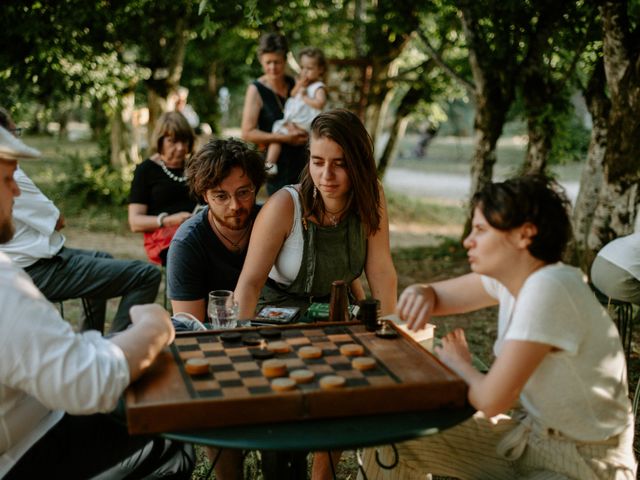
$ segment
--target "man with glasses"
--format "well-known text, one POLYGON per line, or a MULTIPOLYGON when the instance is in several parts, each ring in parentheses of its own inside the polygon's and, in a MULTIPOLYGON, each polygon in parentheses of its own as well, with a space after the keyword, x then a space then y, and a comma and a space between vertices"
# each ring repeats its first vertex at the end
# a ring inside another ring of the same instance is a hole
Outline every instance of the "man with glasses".
POLYGON ((229 139, 211 141, 200 149, 190 161, 185 171, 188 185, 193 195, 206 204, 205 208, 181 225, 171 243, 167 260, 168 295, 171 300, 173 311, 190 313, 201 321, 206 321, 206 312, 208 293, 213 290, 234 290, 244 262, 253 224, 258 208, 255 203, 256 194, 265 180, 264 162, 258 153, 239 140, 229 139))
MULTIPOLYGON (((201 148, 189 162, 185 171, 189 188, 193 195, 207 205, 181 225, 171 241, 167 258, 168 293, 174 313, 185 312, 192 314, 201 321, 206 321, 208 293, 213 290, 234 290, 244 263, 254 220, 259 210, 255 202, 257 192, 265 181, 264 161, 260 155, 242 142, 234 139, 211 141, 201 148)), ((222 452, 216 466, 216 477, 225 480, 242 478, 242 455, 240 451, 227 449, 222 452)), ((211 459, 216 455, 216 451, 207 451, 211 459)))

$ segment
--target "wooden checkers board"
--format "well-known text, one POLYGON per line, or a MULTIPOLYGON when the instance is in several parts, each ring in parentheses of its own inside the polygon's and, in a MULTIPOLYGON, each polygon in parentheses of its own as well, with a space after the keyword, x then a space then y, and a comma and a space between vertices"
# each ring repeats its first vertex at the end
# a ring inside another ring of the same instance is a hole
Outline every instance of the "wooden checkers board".
MULTIPOLYGON (((276 353, 273 358, 284 361, 289 372, 299 369, 311 370, 315 375, 311 382, 296 385, 293 390, 276 392, 271 387, 271 380, 263 375, 261 365, 266 360, 256 360, 250 352, 261 346, 246 346, 241 341, 229 342, 221 340, 219 332, 213 331, 179 334, 173 344, 162 352, 149 371, 128 389, 126 398, 129 433, 155 433, 213 427, 408 411, 417 411, 448 407, 463 407, 466 403, 467 388, 465 383, 430 354, 402 332, 392 339, 379 338, 372 332, 367 332, 360 323, 350 322, 338 324, 316 324, 309 326, 268 327, 282 333, 277 341, 287 343, 291 348, 290 353, 276 353), (364 347, 364 355, 375 360, 375 368, 362 371, 352 368, 352 358, 340 354, 340 347, 346 344, 356 344, 364 347), (210 371, 202 375, 188 375, 184 363, 191 358, 207 359, 210 371), (328 390, 320 388, 320 378, 337 374, 346 380, 343 387, 328 390), (322 357, 315 359, 303 359, 297 353, 303 346, 314 346, 322 349, 322 357)), ((259 327, 237 330, 259 336, 259 327)), ((265 339, 263 344, 277 340, 265 339)))

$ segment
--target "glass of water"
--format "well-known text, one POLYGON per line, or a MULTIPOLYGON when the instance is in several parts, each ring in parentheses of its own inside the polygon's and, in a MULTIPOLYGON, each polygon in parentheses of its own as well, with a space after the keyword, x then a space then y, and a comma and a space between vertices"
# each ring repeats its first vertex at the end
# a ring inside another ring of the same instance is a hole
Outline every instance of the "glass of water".
POLYGON ((208 306, 207 312, 213 329, 231 329, 236 328, 238 321, 238 305, 234 299, 233 292, 229 290, 214 290, 209 293, 208 306))

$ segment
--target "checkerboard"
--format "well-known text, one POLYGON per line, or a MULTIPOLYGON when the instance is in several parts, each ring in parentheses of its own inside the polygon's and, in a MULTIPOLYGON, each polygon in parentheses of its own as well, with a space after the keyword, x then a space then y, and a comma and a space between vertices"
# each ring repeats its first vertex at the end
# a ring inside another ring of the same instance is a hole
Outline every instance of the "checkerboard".
MULTIPOLYGON (((276 340, 285 342, 292 348, 289 353, 273 355, 286 364, 288 371, 299 369, 311 370, 315 375, 313 382, 297 385, 292 391, 278 392, 272 390, 269 379, 261 373, 262 360, 253 358, 252 351, 262 346, 247 346, 241 342, 226 342, 220 336, 221 332, 207 331, 180 335, 162 355, 146 375, 130 388, 127 395, 128 422, 131 433, 151 433, 227 425, 261 423, 428 409, 464 405, 466 398, 466 384, 402 332, 394 339, 381 339, 358 323, 350 322, 339 324, 316 324, 309 326, 268 327, 280 331, 281 338, 276 340), (340 353, 340 346, 353 343, 362 345, 365 355, 376 360, 375 368, 363 371, 352 368, 351 359, 340 353), (185 362, 191 358, 205 358, 209 364, 209 373, 192 377, 185 370, 185 362), (325 375, 338 375, 346 379, 345 386, 335 390, 322 390, 318 382, 325 375), (303 346, 314 346, 322 349, 322 358, 302 359, 297 353, 303 346)), ((261 328, 242 329, 243 334, 259 335, 261 328)), ((262 347, 274 340, 263 338, 262 347)))

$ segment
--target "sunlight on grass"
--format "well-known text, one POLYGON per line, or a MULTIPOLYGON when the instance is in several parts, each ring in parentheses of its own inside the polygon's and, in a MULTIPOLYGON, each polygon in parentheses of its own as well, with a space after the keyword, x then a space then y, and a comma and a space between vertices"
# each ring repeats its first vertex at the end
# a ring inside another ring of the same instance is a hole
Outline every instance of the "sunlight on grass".
POLYGON ((418 223, 429 225, 438 225, 461 224, 465 221, 465 210, 460 206, 433 199, 411 197, 397 193, 388 191, 386 194, 389 220, 393 222, 418 223))

